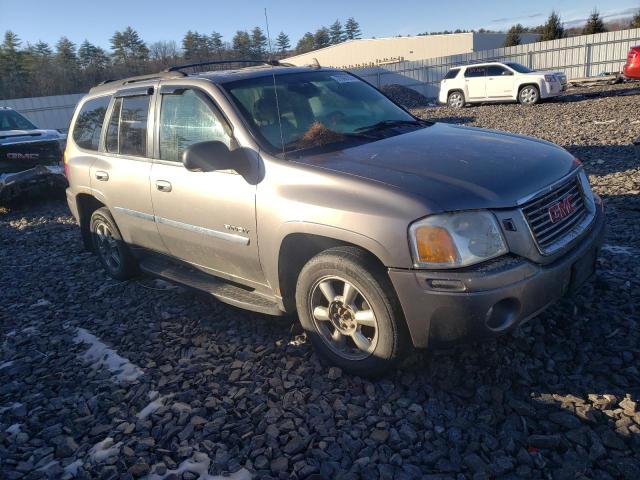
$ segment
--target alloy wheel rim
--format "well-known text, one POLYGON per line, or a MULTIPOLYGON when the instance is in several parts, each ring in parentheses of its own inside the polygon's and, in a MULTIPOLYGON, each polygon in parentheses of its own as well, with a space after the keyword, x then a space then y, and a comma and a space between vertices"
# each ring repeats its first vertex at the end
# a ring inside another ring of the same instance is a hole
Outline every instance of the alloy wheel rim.
POLYGON ((97 238, 97 243, 98 251, 101 257, 110 269, 114 270, 118 270, 121 264, 120 252, 118 248, 118 243, 114 236, 110 226, 103 222, 99 222, 95 227, 95 231, 97 238))
POLYGON ((523 103, 529 104, 533 103, 536 99, 537 95, 536 91, 532 88, 526 88, 521 91, 521 98, 523 103))
POLYGON ((310 313, 317 333, 332 351, 343 358, 351 360, 362 360, 370 356, 377 346, 379 329, 376 317, 370 303, 362 293, 353 284, 342 278, 334 276, 320 278, 311 289, 309 300, 310 313))
POLYGON ((462 98, 460 94, 453 94, 451 97, 450 102, 452 107, 453 106, 455 108, 460 108, 462 105, 462 98))

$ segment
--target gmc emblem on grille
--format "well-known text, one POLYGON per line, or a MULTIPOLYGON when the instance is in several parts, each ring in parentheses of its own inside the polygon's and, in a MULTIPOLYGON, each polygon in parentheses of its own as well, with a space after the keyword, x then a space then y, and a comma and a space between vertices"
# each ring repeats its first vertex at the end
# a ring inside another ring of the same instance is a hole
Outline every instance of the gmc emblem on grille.
POLYGON ((577 209, 573 203, 574 195, 570 194, 564 198, 557 203, 548 208, 548 212, 550 219, 552 223, 556 223, 561 220, 565 218, 575 211, 577 209))
POLYGON ((14 160, 35 160, 39 158, 39 154, 35 153, 15 153, 11 152, 6 154, 7 159, 14 160))

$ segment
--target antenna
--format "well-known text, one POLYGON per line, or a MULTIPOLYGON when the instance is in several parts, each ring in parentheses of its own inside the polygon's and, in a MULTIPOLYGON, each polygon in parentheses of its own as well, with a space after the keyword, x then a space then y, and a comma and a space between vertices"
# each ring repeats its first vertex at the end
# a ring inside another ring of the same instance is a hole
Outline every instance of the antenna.
MULTIPOLYGON (((279 103, 275 73, 273 71, 273 63, 272 65, 272 72, 273 86, 275 97, 276 108, 277 112, 280 135, 281 145, 283 156, 285 156, 285 149, 281 117, 279 103)), ((265 6, 264 11, 266 27, 268 43, 271 60, 273 59, 273 54, 270 36, 268 18, 267 12, 267 8, 265 6)))
POLYGON ((268 44, 270 56, 273 57, 273 53, 271 41, 270 36, 269 25, 267 13, 267 9, 265 6, 264 11, 265 19, 268 44))

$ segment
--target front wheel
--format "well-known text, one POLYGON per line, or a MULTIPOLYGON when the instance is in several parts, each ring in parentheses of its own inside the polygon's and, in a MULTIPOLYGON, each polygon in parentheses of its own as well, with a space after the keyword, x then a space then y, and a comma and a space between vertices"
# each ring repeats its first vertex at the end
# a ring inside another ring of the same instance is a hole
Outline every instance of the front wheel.
POLYGON ((98 209, 92 214, 90 222, 90 228, 94 250, 103 266, 111 277, 120 280, 125 280, 135 276, 138 272, 137 263, 123 240, 114 220, 107 208, 103 207, 98 209))
POLYGON ((527 85, 520 90, 518 97, 520 104, 525 105, 534 105, 538 103, 540 99, 540 95, 538 87, 531 85, 527 85))
POLYGON ((364 376, 377 376, 389 371, 407 350, 409 339, 403 316, 392 285, 383 269, 365 252, 355 247, 338 247, 323 252, 310 260, 301 271, 296 287, 296 304, 301 323, 317 352, 332 363, 351 373, 364 376))

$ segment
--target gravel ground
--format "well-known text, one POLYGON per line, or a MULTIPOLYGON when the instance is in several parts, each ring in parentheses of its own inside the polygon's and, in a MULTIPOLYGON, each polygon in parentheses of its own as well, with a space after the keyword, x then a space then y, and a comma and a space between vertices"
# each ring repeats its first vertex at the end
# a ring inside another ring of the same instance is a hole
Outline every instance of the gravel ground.
POLYGON ((640 135, 640 90, 627 85, 580 91, 567 98, 528 109, 514 105, 472 107, 458 111, 432 107, 417 112, 425 117, 540 136, 563 145, 583 159, 596 191, 606 200, 609 231, 596 278, 572 299, 566 299, 512 334, 483 344, 412 355, 395 374, 372 382, 322 365, 307 343, 290 331, 290 321, 244 312, 147 277, 121 283, 108 279, 95 258, 82 250, 78 230, 63 201, 23 205, 0 213, 0 478, 73 478, 209 478, 307 478, 316 473, 323 479, 574 478, 640 478, 640 314, 640 172, 630 142, 640 135))

